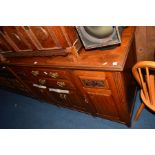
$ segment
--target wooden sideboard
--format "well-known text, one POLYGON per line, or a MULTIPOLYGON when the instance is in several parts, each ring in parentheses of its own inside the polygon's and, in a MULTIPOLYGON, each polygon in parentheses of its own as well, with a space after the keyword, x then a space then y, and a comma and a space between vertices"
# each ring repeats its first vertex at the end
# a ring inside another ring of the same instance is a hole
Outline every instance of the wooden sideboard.
POLYGON ((83 48, 77 33, 74 27, 22 27, 0 27, 0 47, 1 51, 0 76, 0 86, 11 90, 15 90, 31 97, 53 104, 57 106, 64 107, 83 112, 100 117, 123 123, 130 126, 133 107, 136 94, 136 84, 131 72, 132 66, 136 63, 135 46, 135 42, 134 37, 135 27, 127 27, 122 34, 122 41, 121 45, 115 47, 91 50, 87 51, 83 48))

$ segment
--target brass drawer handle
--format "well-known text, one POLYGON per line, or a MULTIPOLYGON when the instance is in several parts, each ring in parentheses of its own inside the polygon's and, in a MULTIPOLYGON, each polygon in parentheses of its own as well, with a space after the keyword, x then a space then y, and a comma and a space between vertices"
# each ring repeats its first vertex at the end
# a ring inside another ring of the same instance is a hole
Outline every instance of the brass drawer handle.
POLYGON ((60 87, 64 87, 66 85, 65 82, 61 81, 57 81, 57 85, 60 87))
POLYGON ((49 88, 49 92, 55 92, 60 93, 69 94, 70 93, 69 90, 65 90, 52 88, 49 88))
POLYGON ((38 76, 39 75, 39 71, 31 71, 32 75, 34 76, 38 76))
POLYGON ((39 79, 39 83, 42 85, 44 85, 46 82, 47 81, 43 79, 39 79))
POLYGON ((61 99, 65 99, 66 100, 67 99, 67 95, 65 94, 59 94, 59 95, 61 99))
POLYGON ((48 87, 40 85, 33 83, 33 87, 36 87, 42 89, 46 89, 48 87))
POLYGON ((46 82, 47 81, 43 79, 39 79, 39 83, 42 85, 44 85, 46 82))
POLYGON ((59 76, 60 75, 56 72, 52 73, 53 72, 49 72, 49 76, 53 78, 58 78, 59 76))

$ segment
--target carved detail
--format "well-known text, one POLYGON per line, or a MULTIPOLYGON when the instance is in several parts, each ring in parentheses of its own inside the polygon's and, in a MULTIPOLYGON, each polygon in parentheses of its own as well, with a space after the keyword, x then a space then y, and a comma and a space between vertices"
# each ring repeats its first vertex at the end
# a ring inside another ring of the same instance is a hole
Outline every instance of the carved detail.
POLYGON ((43 79, 39 79, 39 83, 42 85, 44 85, 46 82, 47 81, 43 79))
POLYGON ((105 81, 101 80, 94 80, 86 79, 82 79, 83 84, 87 87, 105 87, 105 81))
POLYGON ((61 81, 57 81, 57 85, 60 87, 64 87, 66 85, 65 82, 61 81))
POLYGON ((32 75, 34 76, 38 76, 39 75, 39 71, 31 71, 32 75))
POLYGON ((59 75, 56 71, 55 73, 50 72, 49 75, 50 77, 55 78, 59 77, 59 75))

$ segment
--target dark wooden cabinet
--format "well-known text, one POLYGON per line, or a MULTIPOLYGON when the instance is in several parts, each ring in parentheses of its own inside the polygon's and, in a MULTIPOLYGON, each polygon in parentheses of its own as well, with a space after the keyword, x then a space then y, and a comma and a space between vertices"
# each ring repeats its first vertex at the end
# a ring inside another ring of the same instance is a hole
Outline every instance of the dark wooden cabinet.
POLYGON ((107 117, 115 119, 118 119, 119 117, 117 106, 119 103, 117 97, 118 96, 117 91, 116 84, 114 81, 114 77, 112 73, 108 72, 104 72, 88 71, 75 71, 75 73, 77 80, 78 86, 84 90, 81 90, 85 93, 88 99, 87 103, 89 106, 89 102, 94 108, 94 111, 97 116, 107 117))
POLYGON ((81 44, 77 34, 73 28, 72 27, 54 26, 55 27, 47 26, 1 26, 0 29, 0 41, 0 47, 4 49, 2 53, 6 56, 11 57, 23 56, 25 57, 32 56, 42 56, 63 55, 68 55, 68 54, 73 52, 78 53, 79 49, 81 48, 81 44), (5 52, 4 51, 8 51, 9 50, 13 51, 11 53, 5 52), (11 48, 7 47, 8 44, 11 48), (66 32, 71 32, 69 33, 66 32))
POLYGON ((1 62, 1 65, 5 65, 23 87, 29 91, 29 96, 33 97, 40 100, 57 105, 57 106, 69 108, 87 113, 96 116, 105 118, 126 124, 130 126, 133 107, 134 107, 134 101, 136 94, 136 84, 132 75, 131 70, 132 66, 136 63, 134 36, 135 27, 129 27, 124 30, 122 34, 122 45, 111 48, 95 49, 91 51, 87 51, 83 48, 80 49, 81 45, 78 36, 74 27, 54 26, 55 27, 45 26, 21 26, 19 27, 1 27, 0 38, 1 57, 5 57, 5 61, 1 62), (11 54, 6 54, 8 50, 12 50, 11 54), (63 54, 67 52, 67 56, 63 54))
POLYGON ((52 101, 56 102, 59 106, 73 108, 74 110, 74 108, 81 111, 85 111, 85 105, 83 104, 81 98, 80 100, 80 96, 77 95, 76 91, 72 90, 67 90, 59 92, 59 91, 57 92, 53 91, 50 87, 49 92, 50 97, 52 97, 52 101))
POLYGON ((2 34, 5 39, 8 43, 13 49, 13 50, 17 52, 21 52, 32 51, 32 48, 30 44, 26 39, 24 35, 22 34, 18 28, 18 27, 11 26, 9 27, 3 27, 3 32, 2 34))

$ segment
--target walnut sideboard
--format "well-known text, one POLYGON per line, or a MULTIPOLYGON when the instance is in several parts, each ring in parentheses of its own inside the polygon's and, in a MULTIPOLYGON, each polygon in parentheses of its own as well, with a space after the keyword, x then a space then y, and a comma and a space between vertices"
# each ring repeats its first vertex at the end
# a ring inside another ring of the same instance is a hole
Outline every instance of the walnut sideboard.
POLYGON ((127 27, 122 34, 122 41, 121 45, 112 47, 86 51, 83 47, 81 43, 75 28, 73 27, 41 27, 43 26, 34 27, 26 26, 22 27, 18 26, 19 27, 0 27, 0 86, 6 89, 18 92, 23 94, 58 106, 80 111, 95 116, 104 118, 123 123, 130 127, 131 123, 131 118, 135 100, 136 92, 136 84, 131 72, 132 66, 136 63, 135 46, 135 42, 134 37, 135 27, 127 27))

